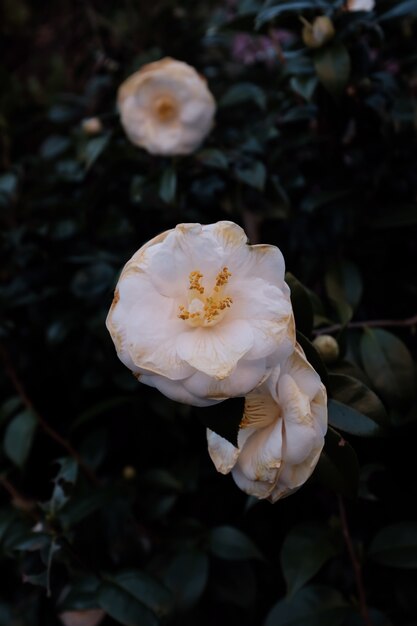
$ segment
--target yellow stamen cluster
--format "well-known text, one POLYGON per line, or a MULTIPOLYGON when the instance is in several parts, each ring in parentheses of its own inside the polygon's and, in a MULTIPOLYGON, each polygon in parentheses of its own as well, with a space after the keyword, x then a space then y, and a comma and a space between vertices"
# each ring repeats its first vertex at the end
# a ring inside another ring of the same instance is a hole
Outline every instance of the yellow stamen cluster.
POLYGON ((198 271, 194 271, 190 273, 189 277, 189 281, 190 285, 189 289, 197 291, 201 294, 205 293, 204 292, 204 288, 201 284, 201 279, 202 281, 203 275, 198 271))
POLYGON ((155 111, 157 116, 161 122, 167 122, 172 120, 176 115, 177 110, 175 102, 173 99, 167 96, 162 96, 157 98, 155 104, 155 111))
POLYGON ((230 277, 231 277, 231 273, 229 271, 227 267, 224 267, 218 274, 216 278, 216 282, 215 286, 214 291, 218 292, 220 288, 227 284, 230 277))
POLYGON ((200 296, 204 295, 205 289, 202 284, 203 274, 197 270, 190 273, 189 278, 189 290, 197 292, 194 298, 190 299, 191 304, 195 298, 203 304, 199 310, 192 312, 182 305, 179 308, 179 319, 186 321, 193 321, 198 325, 211 325, 217 321, 222 312, 231 307, 233 300, 229 295, 222 298, 219 297, 222 289, 228 282, 231 274, 226 266, 216 275, 215 285, 213 290, 214 294, 205 298, 200 296))

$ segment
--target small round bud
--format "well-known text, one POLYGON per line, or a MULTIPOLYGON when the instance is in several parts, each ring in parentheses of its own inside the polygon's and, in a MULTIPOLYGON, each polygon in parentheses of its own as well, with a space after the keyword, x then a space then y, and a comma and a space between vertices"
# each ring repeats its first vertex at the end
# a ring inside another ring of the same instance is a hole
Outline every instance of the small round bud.
POLYGON ((303 19, 304 27, 302 31, 302 38, 305 45, 311 48, 320 48, 334 37, 335 31, 332 21, 326 16, 321 16, 314 19, 312 24, 303 19))
POLYGON ((124 480, 132 480, 136 478, 136 469, 132 466, 128 465, 123 468, 123 472, 122 472, 124 480))
POLYGON ((88 118, 83 120, 81 125, 83 132, 87 135, 91 136, 96 135, 102 132, 103 128, 100 119, 96 117, 88 118))
POLYGON ((325 363, 329 364, 335 362, 338 358, 340 353, 339 346, 337 342, 333 337, 329 335, 324 334, 316 337, 313 341, 313 345, 316 349, 322 358, 325 363))

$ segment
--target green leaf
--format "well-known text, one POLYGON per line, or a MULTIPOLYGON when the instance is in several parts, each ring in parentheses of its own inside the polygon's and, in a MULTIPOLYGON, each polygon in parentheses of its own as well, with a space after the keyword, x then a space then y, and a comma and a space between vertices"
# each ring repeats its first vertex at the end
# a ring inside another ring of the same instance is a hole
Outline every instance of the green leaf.
POLYGON ((412 399, 414 391, 414 367, 412 357, 403 342, 394 335, 382 329, 368 329, 363 333, 360 345, 361 356, 364 368, 367 374, 376 390, 386 402, 394 406, 402 407, 412 399))
POLYGON ((331 267, 327 272, 325 278, 325 284, 327 295, 338 311, 340 319, 343 324, 349 322, 360 301, 362 293, 362 281, 359 271, 355 265, 347 260, 342 262, 333 263, 331 267))
POLYGON ((283 573, 287 586, 287 595, 291 596, 297 592, 305 583, 317 573, 326 562, 340 551, 340 547, 336 543, 330 531, 326 526, 312 523, 305 523, 296 526, 290 530, 285 539, 282 547, 281 556, 281 565, 283 573))
POLYGON ((100 607, 114 619, 125 626, 158 626, 159 622, 156 617, 155 614, 128 592, 112 582, 105 582, 100 585, 98 592, 97 599, 100 607))
POLYGON ((314 475, 319 481, 329 488, 343 495, 353 498, 357 495, 359 480, 359 464, 356 454, 350 445, 339 433, 329 426, 325 440, 325 445, 319 461, 314 475))
POLYGON ((263 10, 257 15, 255 25, 258 30, 263 24, 272 20, 282 14, 282 13, 289 12, 299 13, 305 10, 316 8, 316 3, 312 0, 297 0, 299 1, 287 2, 281 2, 275 6, 263 10))
POLYGON ((258 161, 253 161, 249 163, 245 163, 237 164, 235 169, 236 177, 244 183, 261 191, 264 189, 266 178, 266 170, 265 166, 262 162, 258 161))
POLYGON ((206 149, 199 152, 196 156, 197 160, 206 166, 218 169, 226 170, 228 167, 228 159, 226 155, 221 151, 217 149, 206 149))
POLYGON ((205 553, 196 550, 177 555, 168 567, 164 575, 164 581, 168 588, 172 590, 176 599, 176 606, 182 610, 187 610, 196 604, 205 590, 207 584, 209 572, 209 562, 208 557, 205 553))
POLYGON ((8 419, 16 410, 22 406, 22 399, 18 396, 12 396, 3 403, 0 408, 0 424, 8 419))
POLYGON ((384 427, 389 421, 384 407, 376 394, 360 381, 352 377, 341 374, 330 374, 329 382, 332 398, 329 402, 329 422, 336 428, 358 436, 376 436, 384 434, 384 427))
POLYGON ((293 90, 294 91, 308 101, 311 101, 318 83, 317 76, 312 76, 300 75, 298 76, 292 76, 290 80, 290 85, 293 90))
POLYGON ((316 51, 314 55, 314 62, 318 78, 325 88, 331 95, 338 96, 342 93, 349 79, 350 71, 350 58, 346 48, 341 42, 335 42, 328 46, 325 46, 316 51))
POLYGON ((417 568, 417 522, 401 522, 382 529, 374 538, 369 548, 369 555, 376 561, 384 565, 406 569, 413 569, 417 568))
POLYGON ((14 417, 8 426, 5 433, 3 445, 5 453, 12 462, 21 468, 23 467, 29 454, 32 444, 37 424, 36 416, 27 409, 14 417))
POLYGON ((160 583, 142 571, 136 570, 126 570, 112 577, 112 581, 128 592, 134 597, 155 613, 158 617, 162 617, 168 614, 171 609, 171 592, 160 583))
POLYGON ((161 178, 159 186, 159 196, 165 203, 170 204, 174 202, 177 186, 177 177, 176 172, 173 167, 169 167, 164 170, 161 178))
POLYGON ((316 371, 319 375, 323 383, 327 386, 328 382, 328 374, 327 369, 323 362, 321 357, 315 348, 312 344, 301 332, 297 330, 296 333, 296 337, 297 341, 302 348, 308 361, 316 371))
POLYGON ((313 306, 307 291, 300 281, 295 276, 288 271, 285 276, 285 279, 289 286, 291 291, 291 300, 297 329, 306 336, 310 335, 313 327, 313 306))
POLYGON ((228 107, 233 106, 247 102, 254 102, 260 109, 264 110, 266 107, 266 96, 264 91, 258 86, 252 83, 240 83, 230 87, 220 100, 219 103, 219 107, 228 107))
POLYGON ((264 626, 338 626, 343 623, 345 617, 349 609, 349 607, 339 592, 331 588, 323 586, 310 586, 302 589, 289 599, 280 600, 273 608, 267 617, 264 626))
POLYGON ((67 150, 71 144, 70 140, 68 137, 60 135, 50 135, 42 144, 40 148, 40 153, 41 157, 47 160, 55 158, 67 150))
POLYGON ((237 439, 240 423, 244 414, 244 398, 230 398, 216 405, 202 408, 193 407, 193 412, 204 425, 224 438, 235 446, 237 446, 237 439))
POLYGON ((83 154, 83 160, 85 163, 86 169, 90 169, 104 151, 108 144, 110 139, 110 133, 107 133, 93 138, 88 141, 85 146, 83 154))
POLYGON ((417 14, 417 0, 406 0, 403 2, 399 2, 395 3, 395 6, 386 12, 379 16, 378 21, 384 21, 390 19, 417 14))
POLYGON ((235 560, 258 559, 263 560, 263 556, 253 542, 246 535, 236 528, 228 526, 220 526, 211 530, 209 537, 209 549, 214 555, 222 559, 229 560, 235 560))

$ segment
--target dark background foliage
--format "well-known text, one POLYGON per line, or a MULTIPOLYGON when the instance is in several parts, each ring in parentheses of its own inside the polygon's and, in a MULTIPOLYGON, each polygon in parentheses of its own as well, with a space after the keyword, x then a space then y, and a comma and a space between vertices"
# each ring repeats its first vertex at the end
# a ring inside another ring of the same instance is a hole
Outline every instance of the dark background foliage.
POLYGON ((1 353, 3 368, 0 413, 0 626, 94 625, 105 612, 103 625, 124 624, 141 626, 239 623, 243 626, 370 624, 417 625, 417 541, 415 460, 416 422, 415 371, 412 358, 416 351, 417 145, 417 1, 377 0, 374 12, 346 12, 341 1, 311 0, 217 2, 125 2, 4 0, 0 9, 0 93, 1 353), (245 227, 251 241, 278 244, 286 259, 297 323, 306 352, 327 383, 331 430, 318 468, 300 492, 274 505, 245 497, 229 478, 217 474, 207 454, 203 421, 224 432, 235 427, 241 403, 230 401, 207 412, 176 404, 137 382, 118 360, 104 324, 119 270, 136 249, 155 234, 180 222, 211 222, 230 218, 245 227), (215 128, 197 154, 175 159, 152 157, 126 141, 115 107, 116 90, 123 79, 146 62, 168 55, 189 62, 205 75, 218 104, 215 128), (337 35, 321 48, 311 50, 302 43, 300 15, 311 21, 324 13, 333 21, 337 35), (309 341, 327 331, 339 342, 340 356, 323 365, 309 341), (97 116, 103 130, 89 136, 82 120, 97 116))

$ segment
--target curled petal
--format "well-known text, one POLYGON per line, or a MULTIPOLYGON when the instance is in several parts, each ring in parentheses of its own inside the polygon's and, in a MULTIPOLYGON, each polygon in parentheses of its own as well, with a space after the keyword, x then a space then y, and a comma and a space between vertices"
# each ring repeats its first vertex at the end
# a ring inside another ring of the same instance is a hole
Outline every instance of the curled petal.
POLYGON ((239 456, 239 449, 234 446, 225 439, 213 431, 207 428, 207 437, 209 454, 218 472, 225 474, 229 473, 234 466, 239 456))

